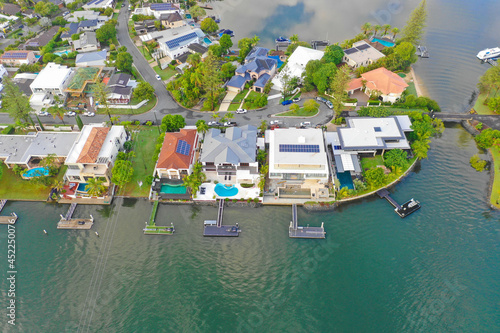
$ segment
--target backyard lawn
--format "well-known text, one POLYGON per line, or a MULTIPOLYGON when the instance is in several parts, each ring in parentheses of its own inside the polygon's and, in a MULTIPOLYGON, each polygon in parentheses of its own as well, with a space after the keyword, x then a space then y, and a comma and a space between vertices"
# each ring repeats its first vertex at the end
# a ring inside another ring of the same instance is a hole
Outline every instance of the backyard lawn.
POLYGON ((119 190, 120 195, 136 197, 147 197, 149 194, 150 184, 146 184, 146 180, 147 176, 152 176, 153 174, 155 163, 152 159, 153 154, 155 150, 156 142, 159 135, 158 129, 155 127, 142 127, 138 132, 133 134, 134 147, 133 149, 136 155, 132 162, 134 173, 132 180, 124 188, 119 190), (142 182, 142 186, 139 186, 139 182, 142 182))
POLYGON ((500 152, 499 148, 493 146, 490 150, 492 154, 493 158, 493 163, 492 167, 494 168, 494 180, 492 186, 490 197, 490 203, 495 206, 495 207, 500 208, 499 199, 500 201, 500 152))
POLYGON ((414 82, 408 82, 408 86, 409 85, 406 89, 406 90, 408 94, 412 94, 418 97, 418 96, 415 86, 414 82))
MULTIPOLYGON (((45 201, 50 193, 51 187, 46 187, 42 185, 32 184, 29 180, 24 180, 19 176, 14 174, 10 168, 9 170, 3 162, 0 166, 2 169, 3 173, 0 179, 0 199, 21 200, 41 200, 45 201)), ((58 181, 62 180, 68 166, 62 166, 57 176, 55 176, 58 181)))
POLYGON ((365 157, 361 159, 361 166, 363 171, 365 171, 365 170, 377 167, 379 165, 384 165, 384 161, 382 156, 381 155, 377 155, 374 157, 365 157))
MULTIPOLYGON (((496 114, 486 105, 484 105, 484 102, 487 96, 486 92, 485 94, 480 94, 478 97, 474 106, 474 110, 479 114, 492 115, 496 114)), ((500 96, 500 92, 495 93, 490 93, 490 98, 500 96)))
POLYGON ((174 70, 173 70, 169 67, 163 70, 158 66, 154 66, 156 67, 153 67, 154 71, 159 75, 160 75, 161 79, 164 81, 175 75, 178 72, 174 70))

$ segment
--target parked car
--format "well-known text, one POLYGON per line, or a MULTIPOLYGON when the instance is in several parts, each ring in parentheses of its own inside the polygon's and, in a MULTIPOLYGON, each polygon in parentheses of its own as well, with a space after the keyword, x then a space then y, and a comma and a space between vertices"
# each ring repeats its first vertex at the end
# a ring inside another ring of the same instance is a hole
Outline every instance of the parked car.
POLYGON ((248 110, 244 109, 240 109, 242 108, 236 110, 237 115, 238 114, 243 114, 248 112, 248 110))
POLYGON ((216 121, 211 121, 206 124, 209 126, 215 127, 219 126, 222 126, 222 124, 216 121))
POLYGON ((38 116, 43 116, 41 117, 48 116, 51 114, 49 112, 45 111, 40 111, 38 114, 38 116))
POLYGON ((329 109, 333 109, 333 105, 331 101, 326 101, 326 104, 329 109))
POLYGON ((311 122, 302 122, 299 124, 300 125, 298 126, 302 128, 311 127, 311 122))
POLYGON ((293 101, 291 100, 286 100, 281 103, 283 106, 288 105, 293 103, 293 101))
POLYGON ((271 125, 275 125, 282 124, 282 121, 278 120, 273 120, 268 123, 271 125))
POLYGON ((16 34, 19 36, 22 36, 23 34, 24 33, 20 32, 16 34))
POLYGON ((88 111, 86 112, 85 112, 81 115, 89 117, 94 117, 95 115, 95 113, 93 112, 88 111))
POLYGON ((225 122, 224 125, 226 127, 232 127, 237 126, 237 123, 233 121, 227 121, 229 122, 225 122))
POLYGON ((64 17, 70 14, 70 13, 71 12, 67 11, 62 14, 63 16, 64 17))
POLYGON ((70 111, 63 114, 66 116, 70 116, 68 117, 76 116, 76 112, 72 111, 70 111))
POLYGON ((295 99, 294 97, 292 101, 295 103, 300 101, 302 99, 300 97, 296 97, 295 99))
POLYGON ((324 103, 328 102, 327 101, 325 98, 321 97, 317 96, 319 97, 316 97, 316 100, 320 101, 324 103))
POLYGON ((156 74, 156 76, 155 76, 157 80, 161 80, 161 79, 160 75, 156 74))

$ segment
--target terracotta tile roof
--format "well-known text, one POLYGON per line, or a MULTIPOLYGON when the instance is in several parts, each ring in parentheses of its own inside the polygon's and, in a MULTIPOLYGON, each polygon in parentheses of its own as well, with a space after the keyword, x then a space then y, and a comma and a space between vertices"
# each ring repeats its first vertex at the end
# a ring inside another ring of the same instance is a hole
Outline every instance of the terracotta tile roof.
POLYGON ((363 78, 355 78, 357 79, 352 79, 349 83, 347 91, 351 91, 353 90, 362 88, 363 84, 362 85, 363 78))
POLYGON ((387 95, 391 94, 401 94, 405 90, 408 85, 400 76, 390 71, 383 67, 370 71, 361 75, 364 80, 366 80, 366 87, 371 90, 375 90, 379 91, 383 94, 387 95))
POLYGON ((188 169, 195 147, 197 131, 194 129, 182 129, 178 132, 170 133, 166 133, 160 154, 158 159, 157 168, 160 169, 188 169), (177 145, 179 140, 185 140, 191 147, 188 155, 176 153, 177 145))
POLYGON ((104 143, 106 138, 109 131, 109 127, 94 127, 91 131, 83 148, 77 160, 77 163, 95 163, 97 160, 100 151, 104 143))

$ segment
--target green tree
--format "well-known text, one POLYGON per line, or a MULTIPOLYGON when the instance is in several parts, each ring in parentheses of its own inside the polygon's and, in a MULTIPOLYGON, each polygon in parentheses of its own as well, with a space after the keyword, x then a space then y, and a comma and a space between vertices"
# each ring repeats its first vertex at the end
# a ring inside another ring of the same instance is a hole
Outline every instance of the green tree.
POLYGON ((322 59, 323 62, 331 62, 337 65, 341 63, 344 56, 344 53, 341 47, 337 45, 330 45, 325 48, 325 50, 322 59))
POLYGON ((476 154, 472 156, 470 160, 470 164, 476 171, 480 172, 484 171, 485 168, 487 164, 487 161, 483 160, 481 160, 479 156, 476 154))
POLYGON ((297 34, 293 34, 290 38, 290 41, 293 43, 297 43, 299 40, 299 38, 297 34))
POLYGON ((267 154, 266 150, 262 150, 260 148, 257 153, 257 160, 260 165, 264 165, 267 159, 267 154))
POLYGON ((204 136, 208 130, 208 126, 205 120, 199 119, 201 120, 197 120, 196 124, 197 132, 203 134, 204 136))
POLYGON ((143 100, 150 100, 154 98, 154 93, 155 91, 153 87, 149 82, 144 81, 139 83, 137 87, 134 89, 133 94, 135 98, 143 100))
POLYGON ((384 24, 383 26, 382 24, 382 29, 384 30, 384 34, 385 36, 390 29, 391 29, 391 25, 389 24, 384 24))
POLYGON ((487 101, 489 97, 492 90, 495 89, 497 92, 500 87, 500 66, 495 66, 490 68, 481 76, 479 80, 478 87, 481 93, 487 93, 486 99, 487 101))
POLYGON ((261 133, 264 133, 267 129, 267 124, 266 120, 262 120, 261 123, 258 128, 261 133))
POLYGON ((103 181, 101 179, 97 178, 92 178, 88 179, 87 184, 85 187, 85 189, 90 196, 93 197, 101 197, 106 190, 106 186, 103 185, 103 181))
POLYGON ((221 72, 222 78, 226 80, 229 79, 233 76, 234 76, 236 68, 232 63, 228 62, 229 63, 224 63, 221 67, 221 72))
POLYGON ((176 115, 168 114, 163 117, 161 126, 161 130, 164 132, 176 132, 180 129, 186 126, 185 121, 185 119, 180 115, 176 115))
POLYGON ((368 186, 372 189, 374 189, 380 187, 386 183, 387 177, 385 174, 383 169, 379 167, 371 169, 365 171, 364 173, 364 177, 368 186))
POLYGON ((133 167, 132 166, 132 162, 127 160, 117 160, 112 170, 112 182, 119 186, 122 186, 128 183, 132 178, 134 171, 133 167))
POLYGON ((203 19, 200 25, 201 30, 206 33, 212 33, 218 30, 219 30, 219 26, 217 24, 212 18, 208 17, 204 19, 203 19))
POLYGON ((428 139, 421 139, 413 142, 411 146, 412 149, 415 157, 419 158, 417 159, 422 159, 427 158, 428 152, 430 148, 430 140, 428 139))
POLYGON ((318 105, 320 104, 313 99, 309 99, 304 102, 304 110, 309 113, 312 113, 317 111, 320 105, 318 105))
POLYGON ((202 8, 197 5, 195 5, 189 9, 189 12, 195 20, 196 22, 199 17, 204 16, 206 15, 206 11, 202 8))
POLYGON ((311 48, 311 45, 308 43, 304 41, 298 41, 298 42, 290 44, 287 48, 286 51, 287 54, 291 54, 298 48, 296 47, 303 46, 301 47, 311 48))
POLYGON ((500 96, 496 97, 494 97, 489 99, 488 104, 488 106, 492 111, 496 113, 500 113, 500 96))
POLYGON ((369 22, 367 22, 363 24, 361 28, 363 31, 365 35, 369 32, 372 31, 373 27, 371 23, 369 22))
POLYGON ((290 105, 289 109, 292 113, 296 114, 300 109, 300 106, 298 104, 294 103, 290 105))
POLYGON ((395 39, 397 34, 400 32, 400 29, 396 27, 393 27, 391 31, 393 35, 393 39, 395 39))
POLYGON ((131 54, 127 52, 121 52, 117 54, 115 66, 118 70, 127 72, 128 73, 132 73, 132 67, 133 59, 131 54))
POLYGON ((295 85, 293 81, 293 77, 290 75, 289 71, 285 68, 280 74, 279 79, 282 87, 281 89, 281 93, 283 97, 283 99, 287 99, 290 95, 291 96, 295 88, 295 85))
POLYGON ((404 151, 400 149, 393 149, 391 150, 390 150, 384 154, 384 165, 387 167, 391 168, 392 171, 395 171, 396 168, 405 169, 407 168, 408 162, 407 153, 404 151))
POLYGON ((37 3, 36 2, 34 9, 34 11, 42 16, 49 16, 56 12, 58 9, 58 7, 52 3, 47 1, 41 1, 37 3))
POLYGON ((206 101, 204 105, 210 109, 208 110, 214 110, 217 103, 217 99, 220 94, 223 83, 221 78, 220 67, 220 63, 216 56, 211 52, 209 50, 208 54, 203 63, 203 71, 202 71, 204 78, 202 85, 203 89, 205 92, 206 101))
POLYGON ((220 45, 224 51, 224 53, 227 53, 229 49, 233 46, 233 43, 230 35, 226 34, 225 34, 220 38, 219 43, 220 45))
POLYGON ((377 35, 378 31, 379 31, 383 28, 379 25, 374 25, 373 28, 374 35, 377 35))
POLYGON ((192 53, 194 54, 190 54, 187 59, 187 62, 190 66, 195 67, 201 62, 201 55, 197 53, 192 53))
POLYGON ((332 80, 330 86, 330 90, 334 98, 333 99, 332 103, 337 116, 342 112, 344 105, 345 100, 347 99, 347 95, 346 91, 349 83, 351 79, 349 74, 349 70, 348 66, 344 65, 336 72, 336 74, 332 80))
POLYGON ((411 42, 415 46, 419 44, 423 36, 426 23, 427 15, 426 0, 422 0, 418 7, 413 10, 408 21, 406 25, 403 29, 401 41, 411 42))
POLYGON ((30 117, 30 112, 33 111, 29 102, 29 98, 21 93, 21 92, 17 85, 13 84, 9 77, 5 76, 3 80, 4 87, 3 92, 3 108, 8 111, 10 117, 14 119, 14 121, 18 121, 26 123, 30 121, 33 123, 33 121, 30 117))
POLYGON ((200 188, 198 187, 206 181, 206 176, 203 172, 203 168, 201 164, 202 163, 197 162, 193 167, 193 172, 189 175, 184 177, 183 181, 183 185, 186 187, 190 188, 194 198, 195 196, 196 198, 196 194, 200 188))
POLYGON ((223 48, 220 44, 213 44, 209 46, 208 50, 212 52, 214 56, 215 56, 218 58, 222 56, 225 52, 223 48))
POLYGON ((94 98, 99 104, 99 105, 103 106, 105 111, 110 119, 110 122, 113 126, 113 120, 111 116, 109 107, 108 96, 110 93, 108 88, 105 83, 103 83, 101 79, 99 79, 95 81, 97 82, 92 86, 92 94, 94 98))
POLYGON ((114 25, 110 24, 109 25, 109 22, 105 24, 100 28, 96 30, 96 38, 101 42, 107 43, 110 40, 114 39, 116 36, 116 29, 114 25))
POLYGON ((247 56, 250 51, 252 47, 251 45, 252 41, 250 38, 245 37, 245 38, 240 39, 238 42, 239 53, 239 57, 243 59, 247 56))

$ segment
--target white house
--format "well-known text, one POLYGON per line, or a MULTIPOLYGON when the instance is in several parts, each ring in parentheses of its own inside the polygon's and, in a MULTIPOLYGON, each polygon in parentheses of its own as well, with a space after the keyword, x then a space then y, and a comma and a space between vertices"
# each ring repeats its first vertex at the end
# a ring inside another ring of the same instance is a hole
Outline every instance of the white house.
POLYGON ((64 90, 69 82, 73 74, 73 70, 65 66, 52 63, 48 63, 46 67, 42 69, 38 75, 31 84, 30 87, 33 93, 30 99, 30 104, 33 106, 47 105, 51 103, 54 95, 58 95, 64 101, 66 94, 64 90))
POLYGON ((128 138, 124 126, 119 126, 105 127, 101 124, 90 124, 83 127, 78 138, 74 143, 66 159, 65 163, 68 167, 64 178, 71 182, 80 182, 85 183, 91 178, 99 178, 103 180, 105 186, 110 186, 111 171, 118 153, 123 147, 128 138))
POLYGON ((322 130, 309 128, 305 129, 291 128, 283 129, 277 129, 266 131, 266 140, 269 144, 269 178, 272 182, 271 186, 277 187, 279 197, 284 198, 323 198, 329 196, 329 192, 325 185, 329 182, 329 170, 327 154, 326 153, 322 130))
POLYGON ((375 62, 379 59, 385 57, 385 55, 363 40, 353 44, 351 48, 344 50, 344 56, 343 61, 347 63, 351 68, 356 68, 369 65, 375 62))
POLYGON ((170 3, 144 3, 144 7, 139 7, 134 10, 134 14, 140 15, 153 16, 159 21, 162 15, 177 13, 183 13, 178 6, 176 6, 170 3))
POLYGON ((105 22, 109 20, 109 17, 102 15, 98 12, 91 10, 87 10, 83 11, 76 11, 71 14, 67 19, 68 22, 74 22, 76 23, 87 20, 97 20, 97 21, 99 25, 103 25, 105 22))
POLYGON ((203 168, 208 180, 215 180, 224 184, 246 183, 251 184, 257 182, 259 178, 258 163, 256 159, 257 151, 257 127, 250 125, 246 125, 241 127, 233 127, 227 128, 224 134, 218 129, 211 128, 205 136, 200 158, 203 168))
POLYGON ((284 73, 288 74, 290 78, 294 77, 301 78, 302 73, 304 72, 307 64, 310 60, 319 60, 323 57, 324 53, 323 51, 313 49, 300 46, 299 45, 296 49, 288 59, 286 66, 276 75, 272 81, 275 89, 280 90, 282 89, 282 84, 281 79, 284 73))
POLYGON ((83 5, 83 8, 87 10, 96 9, 104 9, 108 8, 113 7, 114 1, 112 0, 91 0, 91 1, 83 5))
POLYGON ((201 43, 205 35, 200 29, 196 28, 193 29, 191 26, 183 26, 173 29, 169 29, 155 33, 155 39, 157 39, 161 51, 172 59, 174 59, 181 55, 185 53, 190 52, 188 46, 194 43, 201 43))

